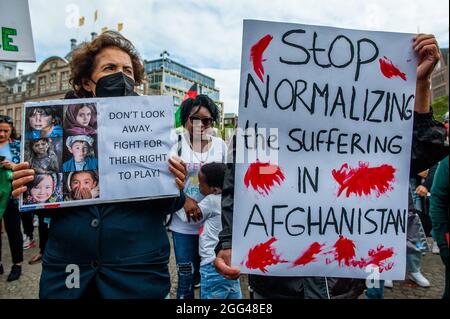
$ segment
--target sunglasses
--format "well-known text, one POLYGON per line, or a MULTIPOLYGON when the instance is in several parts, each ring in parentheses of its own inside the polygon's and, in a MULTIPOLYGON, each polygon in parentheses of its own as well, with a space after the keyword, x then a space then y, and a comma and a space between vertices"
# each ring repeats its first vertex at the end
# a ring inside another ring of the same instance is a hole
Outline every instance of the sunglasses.
POLYGON ((13 125, 13 121, 11 117, 10 116, 0 115, 0 123, 6 123, 12 125, 13 125))
POLYGON ((192 123, 194 123, 194 121, 201 121, 202 124, 206 127, 210 127, 212 125, 213 121, 214 120, 210 117, 204 118, 200 118, 196 116, 191 116, 189 117, 192 123))

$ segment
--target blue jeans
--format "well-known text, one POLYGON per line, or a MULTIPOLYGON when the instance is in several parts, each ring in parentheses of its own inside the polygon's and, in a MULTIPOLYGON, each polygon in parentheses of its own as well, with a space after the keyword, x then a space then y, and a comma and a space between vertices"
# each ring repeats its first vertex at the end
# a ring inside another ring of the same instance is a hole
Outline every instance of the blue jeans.
POLYGON ((422 257, 422 252, 420 251, 407 251, 406 260, 406 270, 409 272, 414 273, 419 272, 421 271, 422 257))
POLYGON ((367 289, 365 294, 367 299, 383 299, 384 297, 384 280, 379 280, 378 283, 378 288, 375 287, 367 289))
POLYGON ((194 299, 194 284, 196 273, 198 274, 200 265, 200 259, 198 251, 199 249, 199 235, 191 235, 174 232, 172 230, 172 235, 176 260, 176 264, 178 278, 177 299, 194 299))
POLYGON ((422 211, 422 200, 420 196, 415 192, 417 187, 420 185, 417 181, 415 177, 411 177, 413 178, 410 178, 410 186, 409 190, 411 193, 414 205, 414 208, 419 211, 422 211))
POLYGON ((242 297, 239 279, 235 280, 231 280, 225 279, 222 275, 218 274, 214 267, 213 263, 209 263, 200 267, 201 283, 201 299, 242 299, 242 297))

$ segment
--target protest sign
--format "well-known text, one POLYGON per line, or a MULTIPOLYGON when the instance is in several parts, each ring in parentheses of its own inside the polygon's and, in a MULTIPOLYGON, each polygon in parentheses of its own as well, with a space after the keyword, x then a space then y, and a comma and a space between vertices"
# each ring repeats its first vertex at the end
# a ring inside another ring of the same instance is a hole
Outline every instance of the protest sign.
POLYGON ((151 96, 134 97, 96 98, 25 103, 24 122, 22 137, 22 160, 28 161, 36 173, 34 181, 28 185, 28 190, 20 201, 20 210, 72 206, 175 196, 179 194, 174 178, 168 169, 168 161, 172 145, 170 134, 173 127, 173 101, 171 97, 151 96))
POLYGON ((14 61, 35 62, 35 54, 33 40, 30 17, 28 2, 28 0, 17 0, 13 1, 5 0, 0 0, 0 31, 1 35, 0 40, 0 61, 14 61))
POLYGON ((366 278, 375 271, 383 279, 404 279, 405 272, 406 238, 409 174, 417 60, 412 49, 412 34, 350 30, 327 27, 245 20, 244 24, 240 94, 239 119, 235 183, 232 264, 240 267, 243 273, 280 276, 322 276, 366 278))

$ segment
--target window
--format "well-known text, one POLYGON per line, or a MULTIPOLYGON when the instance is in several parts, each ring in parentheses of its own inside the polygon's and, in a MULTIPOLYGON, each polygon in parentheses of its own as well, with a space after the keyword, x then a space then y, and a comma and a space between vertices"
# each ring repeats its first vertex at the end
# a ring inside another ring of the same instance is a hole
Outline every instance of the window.
POLYGON ((16 129, 16 131, 20 132, 21 130, 21 123, 22 113, 22 109, 23 108, 19 107, 15 109, 14 125, 16 129))
POLYGON ((69 72, 67 71, 63 71, 65 72, 61 72, 61 82, 63 82, 67 80, 68 80, 68 78, 69 72))
POLYGON ((46 84, 46 77, 44 76, 40 77, 39 78, 39 85, 41 86, 46 84))
POLYGON ((439 85, 440 84, 445 82, 445 77, 443 73, 435 75, 432 79, 432 85, 435 86, 439 85))
POLYGON ((52 62, 51 65, 51 69, 55 69, 57 67, 57 63, 56 62, 52 62))
POLYGON ((433 90, 433 98, 435 99, 439 97, 444 96, 446 94, 446 90, 445 86, 440 86, 442 87, 439 87, 433 90))
POLYGON ((56 83, 57 79, 57 75, 56 73, 52 73, 50 76, 50 83, 56 83))
POLYGON ((14 109, 11 108, 7 109, 7 116, 11 117, 12 119, 13 115, 13 110, 14 109))

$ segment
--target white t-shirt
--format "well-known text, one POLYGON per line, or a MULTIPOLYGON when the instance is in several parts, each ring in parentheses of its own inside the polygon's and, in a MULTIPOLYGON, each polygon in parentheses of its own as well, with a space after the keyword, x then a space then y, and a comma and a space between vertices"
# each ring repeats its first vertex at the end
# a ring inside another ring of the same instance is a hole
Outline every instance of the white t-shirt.
MULTIPOLYGON (((190 197, 199 203, 202 200, 204 196, 200 193, 199 188, 198 176, 201 166, 206 163, 217 162, 226 163, 227 155, 227 147, 224 141, 220 138, 211 136, 212 141, 208 151, 202 153, 194 152, 191 148, 184 134, 182 134, 181 145, 181 156, 180 156, 187 166, 187 174, 184 191, 185 195, 190 197)), ((181 220, 178 214, 174 214, 171 222, 169 226, 170 230, 180 233, 193 235, 198 234, 200 224, 196 223, 188 223, 181 220)), ((184 207, 179 211, 185 215, 184 207)))
MULTIPOLYGON (((213 262, 216 257, 215 252, 215 248, 219 240, 218 235, 222 229, 221 214, 221 195, 216 195, 212 194, 207 196, 201 201, 198 204, 203 216, 201 221, 193 224, 199 225, 203 223, 203 229, 199 238, 199 254, 201 258, 200 265, 205 265, 213 262)), ((188 222, 184 211, 178 211, 176 214, 177 217, 186 222, 188 222)))

